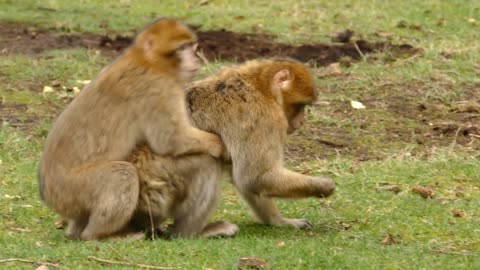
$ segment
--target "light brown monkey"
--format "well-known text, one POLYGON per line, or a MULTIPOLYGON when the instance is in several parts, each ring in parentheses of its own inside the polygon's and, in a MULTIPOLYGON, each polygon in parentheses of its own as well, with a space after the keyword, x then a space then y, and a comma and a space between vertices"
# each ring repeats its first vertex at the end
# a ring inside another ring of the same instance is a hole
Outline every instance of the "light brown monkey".
MULTIPOLYGON (((292 59, 272 59, 260 61, 250 61, 238 66, 224 69, 217 74, 195 83, 188 89, 187 100, 193 122, 200 129, 220 135, 231 158, 233 182, 237 189, 248 202, 256 215, 263 223, 280 226, 288 225, 300 228, 307 228, 312 226, 306 219, 289 219, 282 217, 273 200, 274 197, 286 198, 317 197, 322 198, 331 195, 335 188, 334 182, 326 178, 309 176, 287 170, 283 165, 283 153, 287 135, 300 127, 303 123, 305 106, 310 104, 317 98, 312 77, 304 65, 292 59)), ((206 225, 208 219, 216 206, 220 190, 221 166, 227 164, 205 155, 198 155, 186 157, 168 158, 155 155, 146 146, 134 151, 131 161, 139 169, 140 187, 139 206, 133 222, 143 228, 156 227, 168 217, 174 217, 173 234, 180 237, 199 236, 233 235, 239 230, 237 226, 224 221, 206 225), (152 220, 148 220, 151 213, 152 220)))
POLYGON ((158 155, 177 156, 194 153, 204 153, 217 157, 223 152, 223 146, 218 136, 200 130, 191 126, 186 109, 184 84, 198 69, 198 61, 195 57, 196 35, 184 25, 172 19, 160 19, 138 34, 132 45, 117 59, 101 71, 97 78, 86 87, 59 116, 47 137, 39 168, 40 193, 45 202, 64 218, 69 220, 66 236, 77 239, 88 240, 104 238, 115 235, 122 230, 131 218, 136 208, 139 194, 139 181, 136 168, 126 160, 136 146, 141 143, 145 143, 158 155))

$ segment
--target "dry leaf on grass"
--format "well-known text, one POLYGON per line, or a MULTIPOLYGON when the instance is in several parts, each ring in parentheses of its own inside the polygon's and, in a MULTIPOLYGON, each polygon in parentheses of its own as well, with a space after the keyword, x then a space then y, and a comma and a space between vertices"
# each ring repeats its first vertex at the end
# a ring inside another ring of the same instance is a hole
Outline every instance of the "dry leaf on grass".
POLYGON ((277 247, 281 248, 285 246, 285 242, 284 241, 280 241, 282 242, 277 243, 277 247))
POLYGON ((340 64, 338 63, 333 63, 329 65, 328 66, 317 73, 317 76, 321 78, 326 77, 333 76, 337 76, 342 74, 343 73, 341 69, 340 68, 340 64))
POLYGON ((65 222, 62 218, 62 220, 59 220, 54 223, 54 227, 57 229, 63 229, 65 227, 66 223, 66 220, 65 222))
POLYGON ((382 241, 382 244, 387 245, 389 245, 397 243, 397 242, 391 235, 387 235, 382 241))
POLYGON ((431 199, 434 195, 435 193, 433 189, 427 187, 419 186, 415 186, 412 188, 412 192, 416 193, 420 195, 425 199, 431 199))
POLYGON ((396 194, 400 193, 403 190, 399 187, 401 186, 395 185, 389 185, 385 186, 376 188, 377 191, 390 191, 396 194))
POLYGON ((265 260, 253 257, 245 257, 240 259, 238 265, 238 269, 269 269, 269 266, 265 260))
POLYGON ((35 269, 37 270, 48 270, 49 269, 47 265, 41 265, 37 268, 35 269))
POLYGON ((466 214, 466 212, 462 210, 453 210, 452 212, 454 217, 461 218, 459 217, 464 217, 466 214))
POLYGON ((54 89, 50 86, 44 86, 43 89, 43 93, 49 93, 54 92, 54 89))
POLYGON ((361 102, 352 100, 351 102, 350 100, 351 107, 355 109, 366 109, 366 106, 362 103, 361 102))

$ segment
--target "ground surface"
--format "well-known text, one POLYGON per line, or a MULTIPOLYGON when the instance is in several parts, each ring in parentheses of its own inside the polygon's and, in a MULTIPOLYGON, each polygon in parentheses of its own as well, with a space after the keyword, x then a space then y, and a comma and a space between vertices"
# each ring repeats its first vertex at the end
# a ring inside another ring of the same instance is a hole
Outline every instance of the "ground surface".
POLYGON ((50 263, 49 268, 72 269, 138 269, 140 264, 174 267, 178 269, 235 269, 246 264, 273 269, 480 269, 480 166, 480 5, 477 1, 405 0, 382 1, 356 0, 322 1, 227 1, 221 0, 199 1, 166 0, 162 1, 97 0, 65 1, 0 0, 0 174, 0 269, 34 269, 42 263, 50 263), (197 29, 205 64, 199 77, 209 76, 223 66, 258 57, 287 56, 298 58, 311 66, 320 93, 318 102, 308 109, 306 125, 289 138, 285 164, 293 170, 308 174, 329 176, 338 184, 335 195, 325 200, 311 199, 278 202, 286 217, 307 218, 315 225, 310 231, 268 227, 258 224, 229 184, 225 184, 222 202, 213 219, 223 219, 239 224, 240 234, 234 239, 165 240, 130 242, 126 240, 84 243, 66 240, 54 225, 59 217, 39 200, 36 172, 44 140, 55 118, 82 87, 131 42, 133 33, 158 16, 179 17, 197 29), (134 264, 120 266, 111 261, 134 264), (102 263, 91 256, 108 260, 102 263), (27 261, 6 261, 15 258, 27 261), (258 257, 257 261, 243 257, 258 257))
MULTIPOLYGON (((360 98, 379 120, 385 122, 384 130, 377 130, 377 124, 370 123, 369 115, 352 110, 349 102, 329 102, 326 109, 320 108, 323 119, 332 118, 340 122, 349 121, 363 132, 362 137, 374 137, 381 140, 386 144, 392 142, 415 146, 415 153, 423 154, 434 146, 444 147, 452 144, 458 144, 468 150, 480 150, 480 84, 454 86, 452 83, 442 82, 438 85, 444 93, 452 97, 447 100, 435 96, 425 97, 432 85, 422 82, 410 82, 408 83, 386 83, 378 86, 379 91, 360 94, 360 98), (461 87, 462 91, 458 92, 455 87, 461 87)), ((263 57, 286 56, 298 59, 318 67, 340 62, 348 65, 365 57, 376 58, 369 53, 389 51, 392 62, 399 57, 412 57, 422 53, 422 49, 406 44, 397 45, 386 42, 370 42, 363 40, 349 42, 349 38, 343 41, 348 43, 326 44, 321 43, 293 45, 272 42, 274 35, 237 33, 225 30, 198 31, 200 50, 208 61, 222 60, 227 61, 242 61, 263 57)), ((100 52, 110 60, 115 57, 132 42, 132 37, 119 35, 71 34, 60 34, 17 23, 0 23, 1 54, 20 54, 41 58, 44 51, 59 49, 84 48, 100 52)), ((288 153, 292 159, 307 159, 313 156, 326 157, 338 154, 353 155, 364 160, 382 158, 386 156, 376 144, 365 143, 346 129, 352 127, 341 125, 327 125, 321 124, 322 119, 313 119, 299 134, 292 136, 302 141, 298 144, 292 143, 288 153)), ((27 106, 4 104, 1 109, 2 120, 18 125, 17 110, 23 112, 27 106)), ((337 89, 331 91, 322 89, 321 101, 330 95, 334 96, 337 89)), ((36 91, 41 90, 44 82, 28 86, 29 90, 36 91)), ((334 74, 319 72, 318 78, 334 74)), ((337 74, 339 80, 353 78, 337 74)), ((35 119, 24 119, 24 122, 34 123, 35 119)))

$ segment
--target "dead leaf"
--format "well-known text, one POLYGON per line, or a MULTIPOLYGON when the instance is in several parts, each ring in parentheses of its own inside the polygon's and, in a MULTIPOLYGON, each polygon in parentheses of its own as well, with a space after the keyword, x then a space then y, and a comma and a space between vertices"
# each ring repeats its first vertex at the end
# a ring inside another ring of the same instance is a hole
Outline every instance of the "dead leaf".
POLYGON ((412 192, 416 193, 420 195, 425 199, 431 199, 434 195, 435 193, 433 189, 427 187, 419 186, 415 186, 412 188, 412 192))
POLYGON ((394 34, 390 32, 377 31, 376 33, 375 31, 375 35, 379 37, 386 38, 391 38, 394 34))
POLYGON ((235 16, 234 19, 237 20, 244 20, 245 18, 245 16, 241 15, 237 16, 235 16))
POLYGON ((325 68, 321 70, 321 71, 317 73, 317 76, 323 78, 321 77, 337 76, 342 74, 343 73, 341 69, 340 68, 340 64, 338 63, 332 63, 325 68))
POLYGON ((467 19, 468 23, 472 24, 476 24, 476 19, 472 18, 469 18, 467 19))
POLYGON ((465 216, 466 214, 466 212, 462 210, 453 210, 452 212, 454 217, 460 218, 465 216))
POLYGON ((350 229, 352 226, 352 224, 341 222, 340 224, 343 230, 345 230, 345 231, 350 229))
POLYGON ((80 84, 86 85, 90 83, 92 81, 90 80, 77 80, 76 82, 80 84))
POLYGON ((48 270, 49 269, 47 265, 41 265, 37 268, 35 269, 37 270, 48 270))
POLYGON ((380 187, 375 190, 380 191, 390 191, 396 194, 400 193, 403 190, 399 187, 401 186, 395 185, 388 185, 386 186, 380 187))
POLYGON ((54 223, 54 227, 57 229, 63 229, 67 223, 66 221, 62 219, 63 220, 59 220, 54 223))
POLYGON ((480 113, 480 103, 477 102, 472 100, 472 101, 459 102, 459 104, 454 107, 453 111, 461 113, 480 113))
POLYGON ((75 96, 79 94, 80 93, 80 89, 77 87, 73 87, 73 93, 75 96))
POLYGON ((61 85, 60 81, 56 80, 54 80, 51 82, 51 86, 57 88, 55 87, 60 87, 61 85))
POLYGON ((21 199, 21 196, 17 195, 13 195, 5 194, 4 197, 8 199, 13 199, 13 200, 17 199, 21 199))
POLYGON ((390 234, 388 235, 382 240, 382 244, 387 245, 389 245, 397 243, 397 242, 390 234))
POLYGON ((351 102, 350 100, 351 107, 355 109, 366 109, 366 106, 362 103, 361 102, 352 100, 351 102))
POLYGON ((54 89, 50 86, 44 86, 43 89, 43 93, 49 93, 54 92, 54 89))
POLYGON ((285 246, 285 242, 284 241, 280 241, 282 242, 277 243, 277 247, 281 248, 285 246))
POLYGON ((198 5, 203 6, 209 4, 209 0, 203 0, 199 2, 198 5))
POLYGON ((245 257, 240 259, 238 265, 238 269, 250 268, 253 269, 269 269, 269 266, 265 260, 253 257, 245 257))

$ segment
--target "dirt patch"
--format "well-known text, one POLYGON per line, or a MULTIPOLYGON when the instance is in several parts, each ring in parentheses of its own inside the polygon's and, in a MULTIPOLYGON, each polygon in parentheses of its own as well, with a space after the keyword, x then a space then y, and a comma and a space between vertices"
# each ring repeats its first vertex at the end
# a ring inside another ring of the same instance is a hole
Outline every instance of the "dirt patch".
MULTIPOLYGON (((399 51, 403 54, 415 53, 419 50, 407 44, 395 45, 383 42, 370 42, 363 40, 359 40, 342 44, 307 44, 297 46, 271 42, 275 37, 271 35, 257 34, 237 33, 225 30, 215 30, 213 31, 197 31, 200 49, 208 60, 216 60, 221 59, 225 60, 240 61, 262 57, 287 56, 311 63, 317 66, 326 66, 343 58, 352 59, 359 59, 366 54, 386 50, 399 51)), ((119 35, 111 36, 106 36, 90 34, 72 35, 55 34, 35 27, 9 23, 0 23, 0 53, 5 54, 24 54, 35 55, 47 50, 79 47, 88 49, 99 50, 105 55, 112 57, 117 55, 132 42, 132 37, 119 35)))
POLYGON ((338 156, 352 156, 358 160, 381 160, 393 155, 410 157, 411 156, 424 157, 434 153, 439 148, 447 148, 464 151, 477 155, 480 150, 480 90, 480 84, 456 83, 429 81, 412 81, 401 83, 390 83, 374 87, 376 91, 357 89, 342 89, 342 91, 354 92, 366 107, 366 110, 356 110, 352 108, 348 101, 339 101, 335 98, 339 90, 334 88, 322 90, 323 98, 331 101, 326 104, 313 106, 314 115, 297 133, 290 136, 288 147, 289 156, 296 162, 309 161, 312 157, 323 158, 338 156), (435 96, 428 93, 433 87, 437 91, 435 96))
MULTIPOLYGON (((337 73, 340 90, 334 86, 322 90, 324 100, 329 104, 317 105, 312 108, 311 119, 295 134, 289 137, 286 157, 291 162, 311 161, 317 158, 340 156, 351 156, 359 160, 383 159, 398 153, 418 156, 427 155, 437 147, 460 146, 468 151, 480 152, 480 85, 470 84, 454 84, 438 80, 377 84, 368 89, 353 89, 348 87, 349 83, 341 80, 351 80, 348 74, 337 73), (350 92, 366 105, 367 110, 353 110, 348 101, 338 101, 338 90, 346 96, 350 92), (429 93, 430 89, 435 89, 435 94, 429 93)), ((371 58, 383 55, 367 55, 378 51, 389 50, 388 56, 407 57, 422 51, 409 45, 394 45, 386 43, 377 43, 360 40, 353 42, 351 32, 338 33, 332 40, 340 42, 335 44, 307 44, 295 46, 287 44, 273 43, 275 37, 267 35, 236 33, 224 30, 203 32, 198 30, 201 49, 208 60, 222 59, 236 61, 268 56, 290 56, 318 66, 325 66, 335 62, 351 61, 365 56, 371 58)), ((132 38, 127 36, 106 36, 89 34, 73 35, 57 34, 23 25, 0 23, 0 54, 25 54, 35 57, 41 56, 42 51, 67 48, 86 48, 99 51, 107 57, 115 57, 132 42, 132 38)), ((35 116, 29 117, 24 116, 27 109, 25 105, 2 104, 0 111, 1 119, 13 126, 25 129, 35 124, 35 116)))

